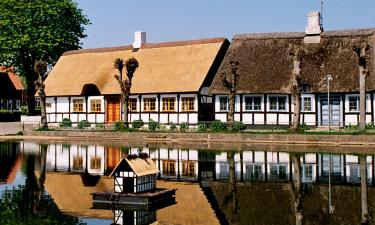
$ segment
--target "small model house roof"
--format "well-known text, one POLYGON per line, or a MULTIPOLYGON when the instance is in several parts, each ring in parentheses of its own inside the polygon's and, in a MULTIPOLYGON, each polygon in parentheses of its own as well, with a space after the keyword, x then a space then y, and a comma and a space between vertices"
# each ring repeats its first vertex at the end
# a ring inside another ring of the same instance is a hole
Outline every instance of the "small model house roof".
POLYGON ((367 42, 370 46, 370 54, 368 66, 370 73, 366 81, 367 91, 375 91, 375 59, 374 55, 375 39, 375 29, 358 29, 352 30, 332 31, 324 32, 317 36, 321 41, 317 43, 304 43, 305 33, 277 33, 249 34, 235 35, 227 53, 216 75, 210 88, 209 93, 214 94, 226 94, 227 92, 220 77, 223 71, 227 69, 230 61, 239 60, 237 94, 252 93, 267 93, 290 94, 291 89, 293 66, 293 59, 289 54, 291 45, 301 46, 305 51, 305 56, 301 63, 301 83, 309 85, 312 93, 319 93, 328 91, 325 85, 325 75, 330 74, 333 78, 330 87, 332 92, 359 92, 359 77, 358 60, 357 56, 353 50, 353 45, 362 42, 367 42))
POLYGON ((137 176, 143 176, 148 175, 155 174, 159 172, 156 165, 152 159, 148 157, 128 157, 130 158, 123 157, 114 169, 110 175, 110 177, 114 176, 115 173, 119 171, 130 171, 134 172, 137 176))
MULTIPOLYGON (((131 90, 133 94, 146 93, 162 93, 193 92, 199 91, 210 73, 211 81, 229 45, 229 41, 224 38, 214 38, 212 39, 206 39, 190 41, 169 42, 154 44, 144 44, 140 49, 135 49, 131 46, 91 49, 71 51, 64 53, 60 58, 49 75, 45 82, 46 87, 45 90, 47 96, 75 96, 82 95, 83 91, 83 87, 87 84, 91 84, 96 86, 101 95, 120 94, 120 88, 118 83, 113 76, 119 72, 114 67, 114 59, 119 58, 126 60, 131 57, 135 57, 139 61, 139 66, 133 77, 131 90)), ((122 75, 126 77, 126 71, 125 67, 122 75)))

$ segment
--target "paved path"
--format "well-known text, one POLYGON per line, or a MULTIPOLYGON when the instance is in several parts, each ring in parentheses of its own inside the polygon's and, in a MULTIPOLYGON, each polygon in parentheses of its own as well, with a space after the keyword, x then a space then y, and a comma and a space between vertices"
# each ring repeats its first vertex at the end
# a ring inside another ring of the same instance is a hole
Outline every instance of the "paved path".
POLYGON ((22 131, 22 126, 20 122, 0 122, 0 135, 3 135, 16 134, 21 131, 22 131))

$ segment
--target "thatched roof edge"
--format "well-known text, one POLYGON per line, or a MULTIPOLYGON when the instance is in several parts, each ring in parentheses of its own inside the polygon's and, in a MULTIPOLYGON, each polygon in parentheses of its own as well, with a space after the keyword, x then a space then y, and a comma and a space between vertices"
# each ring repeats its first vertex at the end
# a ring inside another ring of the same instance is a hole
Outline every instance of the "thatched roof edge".
MULTIPOLYGON (((141 49, 159 48, 166 47, 172 47, 183 46, 192 45, 203 44, 212 43, 223 42, 228 39, 221 37, 217 38, 212 38, 202 39, 192 40, 174 41, 170 42, 152 43, 146 43, 142 45, 141 49)), ((70 55, 89 53, 95 53, 112 52, 128 50, 132 50, 134 46, 130 45, 129 45, 124 46, 111 47, 103 48, 98 48, 84 49, 68 51, 63 54, 63 56, 70 55)))

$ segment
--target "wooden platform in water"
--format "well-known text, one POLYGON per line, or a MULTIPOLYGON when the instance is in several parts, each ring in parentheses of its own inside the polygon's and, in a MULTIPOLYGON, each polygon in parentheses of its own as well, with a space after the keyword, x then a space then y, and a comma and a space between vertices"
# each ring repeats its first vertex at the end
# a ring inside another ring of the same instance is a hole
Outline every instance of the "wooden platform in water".
POLYGON ((109 209, 114 208, 118 209, 141 210, 148 210, 160 207, 160 206, 169 205, 172 203, 175 203, 175 195, 176 189, 168 189, 156 188, 155 190, 150 192, 134 193, 128 193, 104 192, 100 192, 90 193, 93 197, 93 208, 100 209, 109 209))

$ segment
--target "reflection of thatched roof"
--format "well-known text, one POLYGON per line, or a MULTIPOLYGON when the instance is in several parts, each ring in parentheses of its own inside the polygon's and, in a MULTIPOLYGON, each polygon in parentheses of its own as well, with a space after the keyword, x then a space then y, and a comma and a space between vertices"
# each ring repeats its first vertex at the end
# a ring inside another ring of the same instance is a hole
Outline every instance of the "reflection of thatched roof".
MULTIPOLYGON (((221 38, 192 41, 171 42, 156 44, 145 44, 139 50, 135 51, 129 46, 111 48, 80 50, 68 52, 61 56, 54 68, 49 75, 45 82, 46 87, 45 92, 49 96, 81 95, 82 89, 85 84, 94 84, 102 95, 115 94, 120 94, 120 87, 114 77, 118 72, 114 67, 114 60, 117 58, 127 59, 134 56, 139 62, 139 66, 134 75, 131 93, 155 93, 188 92, 195 92, 199 91, 203 84, 207 75, 213 76, 217 69, 217 65, 213 65, 216 58, 220 55, 224 55, 229 43, 226 39, 221 38)), ((124 76, 126 76, 126 69, 124 69, 124 76)))
POLYGON ((124 171, 124 169, 128 167, 129 165, 131 169, 136 175, 137 176, 142 176, 152 174, 157 174, 159 171, 154 161, 150 158, 143 158, 145 159, 139 158, 130 159, 123 157, 120 161, 110 175, 111 176, 118 171, 124 171))
POLYGON ((99 218, 105 218, 109 219, 112 218, 112 210, 106 210, 90 209, 92 206, 92 197, 89 193, 112 190, 113 188, 113 180, 111 179, 101 178, 97 185, 93 187, 84 186, 80 175, 76 174, 58 173, 47 173, 46 176, 45 187, 48 193, 49 193, 60 210, 67 214, 79 216, 99 218))
MULTIPOLYGON (((295 224, 294 203, 294 195, 290 184, 256 182, 248 185, 237 185, 238 209, 240 219, 239 224, 295 224)), ((360 224, 361 216, 361 195, 359 186, 332 186, 332 202, 335 208, 334 214, 328 214, 328 185, 313 185, 312 193, 302 194, 302 204, 303 224, 329 224, 333 225, 344 224, 360 224)), ((227 203, 226 198, 230 192, 230 186, 226 184, 215 182, 211 182, 210 187, 220 210, 224 213, 227 220, 233 219, 233 204, 227 203)), ((374 193, 374 189, 371 187, 368 192, 368 202, 370 217, 375 205, 375 201, 373 201, 374 193)))
MULTIPOLYGON (((223 94, 227 92, 223 86, 220 75, 225 68, 227 68, 230 60, 237 60, 240 62, 238 84, 238 93, 291 93, 290 87, 292 82, 293 60, 289 54, 290 44, 303 45, 305 49, 306 55, 301 65, 302 73, 302 83, 309 84, 313 93, 326 92, 326 88, 323 84, 325 75, 331 74, 333 78, 331 85, 331 92, 358 92, 359 83, 358 80, 358 59, 352 48, 354 44, 360 41, 368 41, 372 48, 375 48, 375 29, 360 29, 356 30, 333 31, 321 33, 321 44, 303 44, 305 33, 280 33, 236 35, 220 68, 209 91, 214 94, 223 94)), ((370 74, 367 80, 367 90, 375 90, 374 51, 371 49, 369 66, 370 74)))

